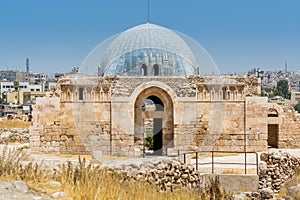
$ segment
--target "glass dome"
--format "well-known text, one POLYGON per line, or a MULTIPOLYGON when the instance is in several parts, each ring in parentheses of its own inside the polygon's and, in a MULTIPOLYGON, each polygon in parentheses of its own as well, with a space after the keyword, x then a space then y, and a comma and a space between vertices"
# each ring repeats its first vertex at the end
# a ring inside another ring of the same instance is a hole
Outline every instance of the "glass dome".
POLYGON ((87 56, 80 69, 81 72, 86 73, 95 74, 95 70, 89 70, 92 68, 97 70, 96 74, 99 76, 115 75, 120 76, 182 76, 203 74, 204 68, 209 69, 209 75, 214 70, 213 74, 217 74, 218 72, 214 63, 210 57, 200 45, 190 38, 180 33, 171 30, 164 27, 148 23, 146 23, 129 29, 106 40, 99 45, 87 56))

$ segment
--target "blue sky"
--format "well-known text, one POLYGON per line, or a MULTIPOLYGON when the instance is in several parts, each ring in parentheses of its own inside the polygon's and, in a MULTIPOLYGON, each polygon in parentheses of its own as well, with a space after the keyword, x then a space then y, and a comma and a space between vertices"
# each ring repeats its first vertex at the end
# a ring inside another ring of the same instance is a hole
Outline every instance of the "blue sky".
MULTIPOLYGON (((284 69, 284 64, 287 60, 290 70, 300 70, 300 1, 296 0, 194 0, 183 1, 167 0, 151 0, 150 22, 184 33, 193 38, 205 48, 214 60, 221 72, 242 72, 254 67, 259 67, 266 70, 277 70, 284 69)), ((133 26, 147 22, 147 0, 85 0, 0 0, 0 69, 25 70, 25 60, 28 56, 30 60, 31 71, 38 72, 68 72, 75 66, 79 66, 90 51, 99 43, 112 35, 123 31, 133 26)))

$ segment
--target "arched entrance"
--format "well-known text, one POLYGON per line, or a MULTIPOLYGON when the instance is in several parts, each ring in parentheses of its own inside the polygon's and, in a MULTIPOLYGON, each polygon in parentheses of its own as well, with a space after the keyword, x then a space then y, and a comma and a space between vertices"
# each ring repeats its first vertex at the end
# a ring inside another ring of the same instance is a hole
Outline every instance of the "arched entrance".
POLYGON ((134 112, 134 141, 136 146, 138 146, 144 150, 147 149, 153 150, 153 155, 165 155, 168 147, 173 147, 174 130, 173 113, 173 103, 171 97, 163 89, 156 87, 151 87, 144 90, 140 93, 136 99, 135 103, 134 112))
POLYGON ((278 148, 279 138, 279 128, 278 115, 278 111, 276 109, 272 108, 270 108, 267 115, 268 117, 268 146, 274 148, 278 148))

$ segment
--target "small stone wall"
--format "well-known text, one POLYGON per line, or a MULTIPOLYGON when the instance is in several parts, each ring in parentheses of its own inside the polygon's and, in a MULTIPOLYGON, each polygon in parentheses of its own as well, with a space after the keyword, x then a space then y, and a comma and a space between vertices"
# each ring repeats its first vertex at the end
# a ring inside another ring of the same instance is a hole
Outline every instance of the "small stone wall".
POLYGON ((282 106, 283 112, 278 114, 280 118, 281 116, 282 122, 279 126, 279 135, 278 148, 292 148, 297 149, 295 148, 300 148, 300 114, 296 112, 295 111, 292 106, 282 106))
POLYGON ((271 199, 274 194, 278 194, 280 189, 285 183, 289 179, 294 175, 296 171, 300 166, 300 158, 294 157, 287 153, 280 152, 276 153, 261 153, 261 161, 259 165, 259 191, 263 199, 271 199))
POLYGON ((219 186, 225 191, 230 193, 248 192, 257 193, 258 187, 259 179, 258 175, 254 174, 203 174, 201 178, 202 182, 202 188, 205 188, 205 186, 209 185, 213 179, 215 182, 216 178, 219 182, 219 186))
POLYGON ((21 129, 23 128, 13 128, 9 129, 5 128, 1 128, 0 131, 0 144, 11 143, 29 143, 30 136, 29 133, 29 129, 27 128, 21 129))
POLYGON ((144 180, 150 183, 155 185, 162 191, 178 189, 183 188, 198 188, 201 182, 200 177, 200 172, 195 170, 194 166, 187 164, 185 164, 177 160, 172 160, 152 161, 147 159, 141 164, 133 164, 118 166, 114 166, 110 165, 109 167, 114 170, 118 172, 126 173, 128 179, 140 180, 144 180))

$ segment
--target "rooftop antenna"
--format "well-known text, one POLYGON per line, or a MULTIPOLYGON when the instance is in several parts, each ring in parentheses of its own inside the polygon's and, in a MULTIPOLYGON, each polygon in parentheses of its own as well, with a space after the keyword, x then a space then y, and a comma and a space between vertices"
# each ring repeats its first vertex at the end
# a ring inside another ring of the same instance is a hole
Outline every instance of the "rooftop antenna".
POLYGON ((150 23, 150 0, 148 0, 148 10, 147 23, 150 23))

